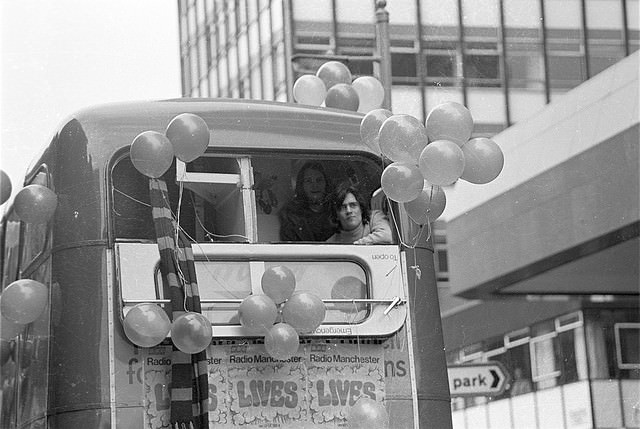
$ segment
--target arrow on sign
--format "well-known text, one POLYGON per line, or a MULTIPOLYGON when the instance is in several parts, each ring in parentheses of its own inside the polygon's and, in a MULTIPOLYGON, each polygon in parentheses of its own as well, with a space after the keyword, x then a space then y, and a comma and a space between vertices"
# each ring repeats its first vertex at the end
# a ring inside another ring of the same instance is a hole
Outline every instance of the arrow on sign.
POLYGON ((450 392, 452 397, 465 396, 496 396, 502 394, 505 390, 508 384, 510 377, 502 363, 497 361, 493 362, 474 364, 452 365, 448 367, 448 373, 450 392))

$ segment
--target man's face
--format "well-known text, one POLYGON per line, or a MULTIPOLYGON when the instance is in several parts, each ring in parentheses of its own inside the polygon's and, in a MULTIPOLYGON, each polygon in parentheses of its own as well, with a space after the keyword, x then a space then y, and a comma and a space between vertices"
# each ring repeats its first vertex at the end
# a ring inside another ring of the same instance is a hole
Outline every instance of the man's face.
POLYGON ((348 193, 338 211, 337 216, 339 222, 343 231, 350 231, 358 227, 362 222, 362 213, 360 205, 352 193, 348 193))
POLYGON ((321 172, 313 169, 307 169, 304 174, 303 181, 303 190, 309 202, 315 204, 322 202, 326 192, 326 184, 324 176, 321 172))

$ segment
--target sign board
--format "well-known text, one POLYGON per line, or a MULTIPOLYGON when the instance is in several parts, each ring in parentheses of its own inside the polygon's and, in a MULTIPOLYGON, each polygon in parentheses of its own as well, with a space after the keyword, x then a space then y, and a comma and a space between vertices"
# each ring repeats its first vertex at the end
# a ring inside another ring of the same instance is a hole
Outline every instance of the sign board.
POLYGON ((452 365, 448 366, 448 374, 450 393, 452 397, 468 396, 496 396, 504 393, 510 378, 503 364, 499 362, 495 361, 493 362, 457 365, 452 365))

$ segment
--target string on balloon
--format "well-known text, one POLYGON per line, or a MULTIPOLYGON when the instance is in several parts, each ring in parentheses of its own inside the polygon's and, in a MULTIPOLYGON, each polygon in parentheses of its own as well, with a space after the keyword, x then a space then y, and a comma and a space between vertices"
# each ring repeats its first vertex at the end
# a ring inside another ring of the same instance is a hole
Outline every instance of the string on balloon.
MULTIPOLYGON (((113 190, 119 194, 137 203, 146 207, 151 207, 151 205, 137 199, 118 189, 114 187, 113 190)), ((114 213, 118 215, 118 216, 122 216, 122 213, 121 213, 116 210, 115 205, 114 205, 113 209, 114 213)))
MULTIPOLYGON (((404 241, 400 232, 393 208, 388 211, 391 213, 392 222, 394 226, 397 235, 400 241, 400 244, 405 247, 413 250, 418 243, 420 239, 424 229, 424 225, 419 225, 419 229, 415 236, 412 238, 413 244, 409 244, 404 241)), ((429 240, 431 236, 431 228, 428 218, 426 223, 428 234, 425 240, 429 240)), ((391 200, 387 197, 386 198, 388 204, 391 204, 391 200)))
MULTIPOLYGON (((236 299, 240 299, 241 297, 232 291, 230 287, 225 286, 225 285, 213 272, 209 270, 208 266, 205 264, 203 268, 210 274, 211 278, 219 284, 221 288, 231 296, 236 299)), ((205 232, 207 236, 226 237, 238 236, 244 238, 248 240, 247 237, 238 234, 226 235, 220 235, 214 234, 207 230, 207 229, 202 222, 197 212, 198 211, 194 211, 196 219, 198 223, 205 232)), ((185 235, 194 245, 198 247, 207 262, 212 262, 209 258, 206 253, 200 245, 200 243, 186 232, 178 223, 179 228, 185 235)), ((195 207, 195 201, 192 193, 190 193, 191 202, 195 207)), ((179 207, 181 204, 181 198, 179 198, 179 207)))

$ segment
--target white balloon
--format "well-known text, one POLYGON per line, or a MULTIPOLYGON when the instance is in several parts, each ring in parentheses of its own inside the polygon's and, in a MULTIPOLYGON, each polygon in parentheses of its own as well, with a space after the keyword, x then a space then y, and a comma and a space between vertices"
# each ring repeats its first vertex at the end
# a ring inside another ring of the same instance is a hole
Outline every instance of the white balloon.
POLYGON ((448 140, 453 142, 460 146, 464 145, 468 141, 472 134, 474 125, 472 116, 469 110, 464 106, 455 102, 445 102, 434 107, 429 114, 426 120, 426 127, 429 141, 444 140, 448 140))
POLYGON ((323 81, 315 75, 307 74, 298 78, 295 83, 293 89, 293 95, 295 100, 299 103, 308 105, 319 106, 324 102, 327 90, 323 81))
POLYGON ((379 80, 372 76, 363 76, 356 79, 352 82, 352 86, 356 91, 358 95, 360 103, 359 102, 358 112, 367 113, 372 110, 380 108, 384 100, 384 88, 379 80))

